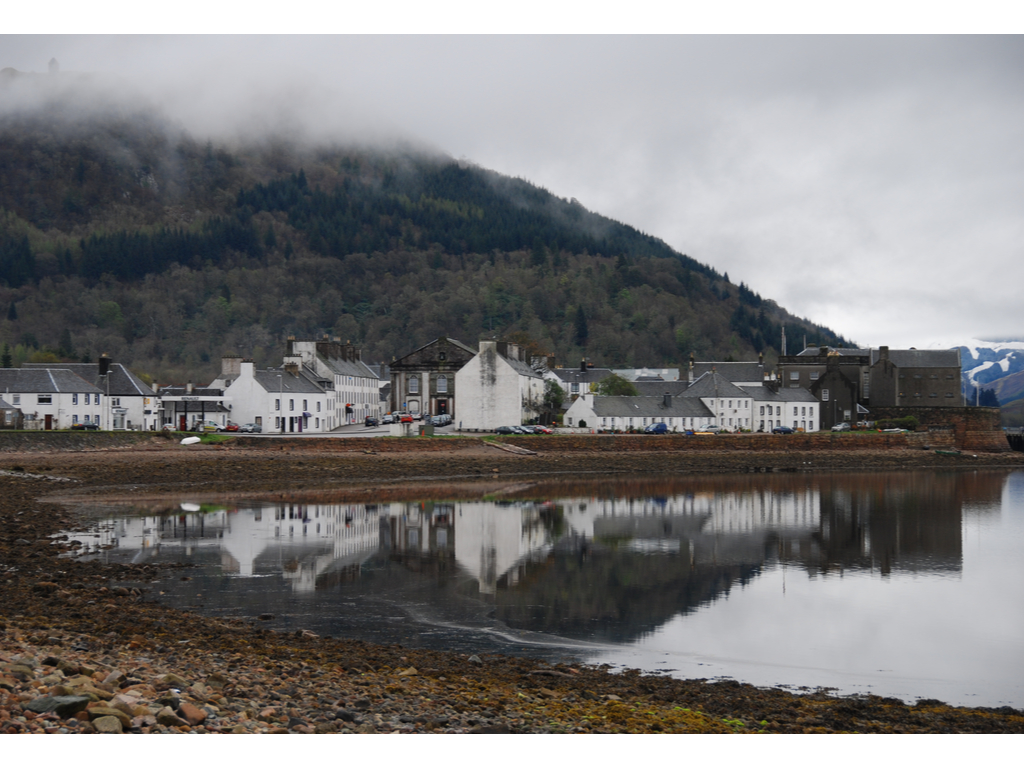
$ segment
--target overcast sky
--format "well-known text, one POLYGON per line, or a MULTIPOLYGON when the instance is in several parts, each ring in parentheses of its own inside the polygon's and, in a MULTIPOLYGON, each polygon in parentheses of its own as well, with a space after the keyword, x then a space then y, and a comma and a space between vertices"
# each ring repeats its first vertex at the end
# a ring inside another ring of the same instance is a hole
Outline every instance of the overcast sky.
POLYGON ((136 82, 199 135, 285 124, 299 126, 315 137, 410 137, 450 154, 531 182, 657 237, 786 307, 861 344, 923 347, 973 338, 1024 338, 1024 37, 774 36, 452 36, 108 37, 103 36, 0 36, 0 66, 42 72, 53 55, 64 70, 108 73, 136 82))

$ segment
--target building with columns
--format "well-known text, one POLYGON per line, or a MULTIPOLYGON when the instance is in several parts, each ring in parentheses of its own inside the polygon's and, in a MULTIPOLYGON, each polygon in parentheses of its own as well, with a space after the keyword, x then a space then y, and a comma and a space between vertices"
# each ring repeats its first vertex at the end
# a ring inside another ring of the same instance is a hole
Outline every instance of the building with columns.
POLYGON ((456 374, 477 352, 458 340, 441 337, 390 363, 391 388, 390 401, 390 411, 432 415, 454 414, 456 398, 456 374))

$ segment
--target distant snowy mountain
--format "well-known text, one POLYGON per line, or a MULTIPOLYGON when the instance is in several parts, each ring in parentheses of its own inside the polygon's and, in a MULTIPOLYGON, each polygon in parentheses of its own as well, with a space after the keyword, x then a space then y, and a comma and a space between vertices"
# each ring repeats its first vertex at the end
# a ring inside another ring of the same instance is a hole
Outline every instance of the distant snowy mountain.
POLYGON ((959 347, 961 354, 962 375, 965 387, 970 391, 979 386, 986 389, 994 389, 1001 403, 1007 403, 1021 396, 1021 387, 1019 382, 1024 381, 1024 341, 1016 340, 1002 340, 990 341, 974 339, 967 339, 945 344, 932 344, 932 348, 950 349, 959 347))

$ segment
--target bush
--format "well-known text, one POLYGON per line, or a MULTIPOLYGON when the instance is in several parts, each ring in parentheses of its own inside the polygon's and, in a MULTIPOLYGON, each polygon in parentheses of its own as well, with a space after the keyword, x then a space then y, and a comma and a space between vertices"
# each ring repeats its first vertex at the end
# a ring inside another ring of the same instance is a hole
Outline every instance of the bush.
POLYGON ((910 431, 916 430, 919 425, 919 420, 913 415, 894 419, 880 420, 876 422, 876 427, 881 430, 898 428, 910 431))

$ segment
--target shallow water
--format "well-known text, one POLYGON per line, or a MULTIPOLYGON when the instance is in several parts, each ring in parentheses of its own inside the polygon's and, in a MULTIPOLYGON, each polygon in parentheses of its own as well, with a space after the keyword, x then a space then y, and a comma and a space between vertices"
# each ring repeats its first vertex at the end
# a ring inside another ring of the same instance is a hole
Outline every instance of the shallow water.
POLYGON ((960 705, 1024 707, 1024 557, 1024 472, 983 471, 733 476, 533 485, 496 499, 378 504, 312 503, 153 504, 145 508, 108 507, 92 533, 75 535, 89 556, 115 561, 194 563, 188 582, 177 573, 149 587, 169 604, 215 615, 247 617, 272 614, 267 627, 466 652, 505 652, 639 668, 686 678, 729 677, 754 684, 835 688, 840 693, 871 693, 905 699, 934 698, 960 705))

